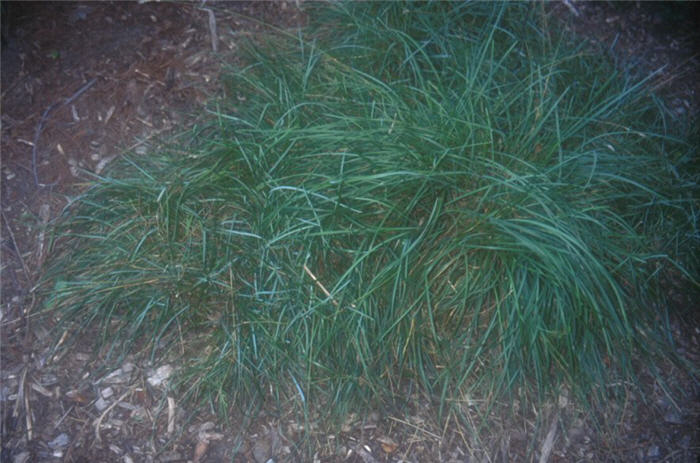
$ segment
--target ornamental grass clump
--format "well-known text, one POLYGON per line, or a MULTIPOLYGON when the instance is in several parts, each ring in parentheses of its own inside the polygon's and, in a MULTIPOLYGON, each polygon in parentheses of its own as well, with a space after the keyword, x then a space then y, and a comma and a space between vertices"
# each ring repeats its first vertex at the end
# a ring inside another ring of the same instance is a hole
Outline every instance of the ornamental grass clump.
POLYGON ((367 406, 398 405, 413 391, 434 398, 440 412, 462 406, 464 396, 491 401, 519 387, 536 397, 563 384, 584 394, 604 391, 610 382, 634 377, 633 360, 652 358, 664 349, 664 277, 697 282, 697 177, 691 169, 692 146, 668 134, 666 117, 639 82, 632 82, 589 47, 573 45, 555 35, 532 6, 483 3, 342 3, 313 7, 311 28, 297 34, 271 34, 247 47, 246 67, 232 71, 226 81, 229 99, 211 109, 211 122, 174 141, 172 147, 144 156, 126 156, 67 209, 55 257, 46 275, 50 312, 81 329, 101 327, 103 340, 118 353, 133 340, 146 340, 154 355, 182 355, 181 390, 207 400, 224 412, 264 400, 343 413, 352 403, 367 406))

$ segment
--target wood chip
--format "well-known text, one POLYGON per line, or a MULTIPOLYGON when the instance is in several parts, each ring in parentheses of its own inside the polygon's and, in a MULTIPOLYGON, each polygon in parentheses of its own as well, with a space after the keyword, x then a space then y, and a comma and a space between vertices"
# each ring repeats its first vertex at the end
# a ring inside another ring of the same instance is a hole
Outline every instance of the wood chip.
POLYGON ((31 384, 31 388, 42 395, 46 397, 52 398, 53 397, 53 393, 38 383, 32 382, 31 384))
POLYGON ((107 124, 111 118, 116 108, 114 105, 110 107, 107 112, 104 120, 104 124, 107 124))

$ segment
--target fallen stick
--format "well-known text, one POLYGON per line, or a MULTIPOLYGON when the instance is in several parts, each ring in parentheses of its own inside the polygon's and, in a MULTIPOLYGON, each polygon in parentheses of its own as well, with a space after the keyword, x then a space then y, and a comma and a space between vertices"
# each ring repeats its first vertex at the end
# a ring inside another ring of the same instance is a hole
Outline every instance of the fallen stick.
POLYGON ((56 185, 57 181, 51 184, 43 184, 39 182, 37 167, 37 148, 40 135, 51 111, 58 106, 64 106, 71 103, 91 87, 98 79, 93 78, 72 95, 63 102, 56 102, 49 106, 44 112, 36 128, 33 142, 32 153, 32 169, 36 187, 44 187, 56 185))
POLYGON ((216 52, 218 51, 218 37, 216 27, 216 21, 214 13, 211 9, 207 8, 199 8, 203 11, 208 12, 208 22, 210 33, 212 48, 213 51, 216 52))

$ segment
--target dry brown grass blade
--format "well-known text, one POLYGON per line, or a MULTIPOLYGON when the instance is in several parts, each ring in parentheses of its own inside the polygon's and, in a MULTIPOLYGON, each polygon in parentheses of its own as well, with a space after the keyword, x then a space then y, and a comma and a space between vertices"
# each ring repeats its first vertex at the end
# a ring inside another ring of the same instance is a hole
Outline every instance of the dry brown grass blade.
POLYGON ((101 442, 100 429, 102 422, 107 415, 123 400, 129 395, 134 392, 135 387, 131 387, 108 407, 98 418, 93 421, 93 424, 95 428, 95 442, 101 442))

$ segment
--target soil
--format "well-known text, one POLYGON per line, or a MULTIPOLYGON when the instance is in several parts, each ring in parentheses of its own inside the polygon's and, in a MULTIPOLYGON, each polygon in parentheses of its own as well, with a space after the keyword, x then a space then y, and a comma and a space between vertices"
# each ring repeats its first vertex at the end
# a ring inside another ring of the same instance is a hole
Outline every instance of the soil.
MULTIPOLYGON (((260 414, 243 432, 239 422, 222 423, 210 410, 193 410, 165 388, 171 365, 145 363, 129 357, 122 364, 106 367, 88 342, 78 343, 69 350, 54 356, 49 328, 35 322, 40 303, 32 292, 48 252, 45 230, 86 183, 125 151, 145 155, 169 135, 181 132, 205 116, 204 105, 225 95, 219 77, 223 65, 236 64, 238 48, 246 37, 265 33, 267 24, 290 29, 304 24, 304 14, 296 2, 174 3, 2 3, 2 198, 2 298, 0 306, 0 402, 2 442, 1 462, 27 462, 254 461, 520 461, 538 458, 542 461, 696 461, 700 453, 700 391, 697 384, 672 365, 664 373, 675 394, 668 394, 640 369, 646 394, 619 410, 600 409, 600 414, 616 414, 617 429, 597 428, 591 414, 578 410, 563 391, 549 410, 523 411, 519 417, 499 420, 477 442, 456 426, 441 427, 431 421, 430 403, 417 401, 414 410, 350 416, 337 435, 313 426, 306 430, 291 417, 260 414), (311 437, 319 453, 309 456, 298 444, 301 433, 311 437), (539 443, 532 453, 526 444, 534 436, 539 443)), ((650 82, 673 117, 697 121, 700 93, 700 63, 696 16, 699 5, 580 3, 567 2, 545 5, 554 21, 562 21, 573 34, 604 44, 618 60, 642 75, 658 71, 650 82)), ((700 357, 700 329, 688 295, 680 291, 674 301, 681 309, 674 334, 680 354, 696 366, 700 357)))

